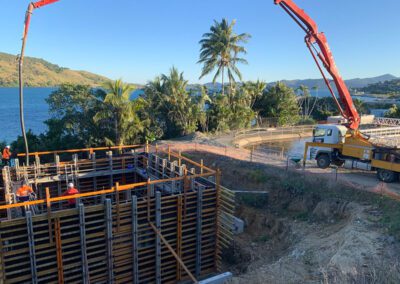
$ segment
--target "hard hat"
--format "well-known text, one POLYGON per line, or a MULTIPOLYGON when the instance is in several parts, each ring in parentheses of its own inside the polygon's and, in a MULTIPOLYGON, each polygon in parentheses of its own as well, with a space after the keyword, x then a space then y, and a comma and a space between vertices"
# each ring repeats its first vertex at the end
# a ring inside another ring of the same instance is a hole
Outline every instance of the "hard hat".
POLYGON ((72 183, 68 183, 68 187, 71 188, 75 187, 74 186, 74 184, 72 183))
POLYGON ((10 145, 7 145, 6 148, 10 148, 10 145))

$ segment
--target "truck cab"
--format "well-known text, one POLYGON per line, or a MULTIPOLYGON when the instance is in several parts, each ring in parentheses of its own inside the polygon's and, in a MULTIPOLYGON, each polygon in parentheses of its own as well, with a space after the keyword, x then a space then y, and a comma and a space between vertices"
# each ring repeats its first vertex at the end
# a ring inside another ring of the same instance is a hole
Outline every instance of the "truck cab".
POLYGON ((310 148, 310 159, 316 159, 317 163, 320 168, 327 168, 332 162, 337 165, 343 164, 343 160, 340 159, 340 154, 336 148, 331 146, 337 144, 344 144, 347 131, 347 129, 345 126, 339 125, 329 124, 327 125, 318 125, 313 131, 313 138, 312 142, 316 143, 320 143, 329 144, 329 147, 319 147, 314 146, 310 148))

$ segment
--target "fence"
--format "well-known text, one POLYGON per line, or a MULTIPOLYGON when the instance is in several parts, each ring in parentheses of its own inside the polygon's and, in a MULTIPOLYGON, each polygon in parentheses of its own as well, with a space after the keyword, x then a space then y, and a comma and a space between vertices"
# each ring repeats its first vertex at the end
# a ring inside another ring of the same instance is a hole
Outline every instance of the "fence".
POLYGON ((292 139, 296 137, 301 137, 312 136, 312 132, 315 126, 311 126, 300 126, 284 128, 276 128, 278 129, 270 128, 255 128, 246 130, 242 130, 235 133, 233 141, 233 144, 239 147, 243 147, 249 145, 255 144, 259 144, 263 142, 281 139, 292 139))

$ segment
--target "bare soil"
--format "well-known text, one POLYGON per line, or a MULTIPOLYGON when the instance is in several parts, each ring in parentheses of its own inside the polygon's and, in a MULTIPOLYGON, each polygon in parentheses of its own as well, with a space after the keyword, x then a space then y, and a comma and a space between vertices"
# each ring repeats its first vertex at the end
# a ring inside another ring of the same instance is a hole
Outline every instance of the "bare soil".
MULTIPOLYGON (((268 191, 269 195, 247 194, 238 194, 236 215, 245 221, 245 231, 235 237, 233 249, 224 252, 224 269, 234 273, 233 283, 387 283, 400 283, 400 273, 398 236, 393 235, 385 222, 388 212, 395 214, 389 210, 385 199, 377 200, 376 194, 359 190, 355 191, 339 183, 335 183, 330 179, 307 177, 269 166, 230 159, 225 157, 204 153, 191 152, 185 154, 195 160, 204 159, 206 165, 223 170, 222 181, 223 185, 233 190, 268 191)), ((391 222, 392 227, 397 223, 391 222)))

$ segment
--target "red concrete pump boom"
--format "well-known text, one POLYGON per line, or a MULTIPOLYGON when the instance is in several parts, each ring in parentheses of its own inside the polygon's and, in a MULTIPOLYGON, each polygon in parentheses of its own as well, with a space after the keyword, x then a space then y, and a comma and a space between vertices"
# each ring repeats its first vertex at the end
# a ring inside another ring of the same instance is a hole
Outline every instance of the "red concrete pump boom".
POLYGON ((348 127, 353 130, 357 130, 360 123, 360 117, 355 107, 349 91, 336 66, 333 56, 324 33, 318 31, 317 24, 301 9, 291 0, 274 0, 276 4, 281 6, 306 33, 305 40, 306 44, 312 55, 320 71, 329 90, 337 105, 337 106, 344 118, 348 119, 348 127), (343 106, 340 105, 327 77, 321 66, 320 62, 332 77, 338 91, 340 100, 343 106))
POLYGON ((25 17, 24 29, 23 33, 22 44, 21 52, 19 56, 19 90, 20 112, 20 116, 21 130, 24 140, 26 156, 26 165, 29 166, 29 150, 28 143, 25 130, 24 116, 23 97, 23 64, 26 42, 27 38, 32 14, 35 9, 36 9, 56 2, 60 0, 43 0, 39 1, 30 3, 27 9, 25 17))

